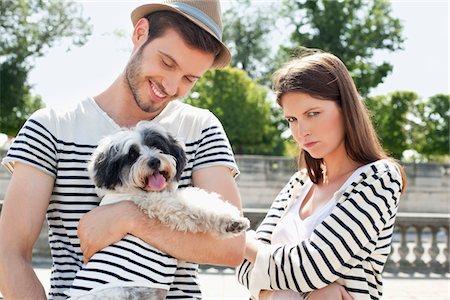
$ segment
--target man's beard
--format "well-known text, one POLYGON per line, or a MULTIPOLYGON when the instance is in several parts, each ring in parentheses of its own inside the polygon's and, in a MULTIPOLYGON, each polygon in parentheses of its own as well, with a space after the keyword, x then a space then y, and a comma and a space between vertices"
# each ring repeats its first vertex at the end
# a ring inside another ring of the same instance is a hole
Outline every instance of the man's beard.
POLYGON ((159 110, 161 108, 154 108, 150 103, 146 104, 140 97, 138 94, 139 86, 141 82, 142 78, 142 54, 144 46, 140 47, 137 52, 133 57, 132 57, 130 61, 127 65, 125 71, 125 76, 126 82, 136 104, 143 112, 150 113, 154 112, 159 110))

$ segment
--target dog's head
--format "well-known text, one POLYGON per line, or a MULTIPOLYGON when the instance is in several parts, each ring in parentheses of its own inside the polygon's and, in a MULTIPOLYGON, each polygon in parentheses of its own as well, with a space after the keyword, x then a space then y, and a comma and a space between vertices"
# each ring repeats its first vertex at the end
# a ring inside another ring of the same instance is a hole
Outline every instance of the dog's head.
POLYGON ((158 191, 167 190, 171 191, 177 189, 177 182, 180 178, 186 163, 186 158, 184 150, 176 140, 161 127, 146 121, 141 121, 132 129, 124 129, 110 136, 103 138, 94 152, 88 166, 88 171, 96 186, 101 189, 125 193, 133 193, 143 191, 158 191))

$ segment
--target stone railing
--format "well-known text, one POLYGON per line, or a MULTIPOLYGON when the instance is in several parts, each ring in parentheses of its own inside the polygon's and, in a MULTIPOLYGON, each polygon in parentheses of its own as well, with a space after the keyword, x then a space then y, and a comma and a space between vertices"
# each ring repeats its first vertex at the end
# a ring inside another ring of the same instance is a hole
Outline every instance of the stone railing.
MULTIPOLYGON (((449 264, 449 234, 450 214, 434 214, 412 213, 398 213, 395 226, 391 253, 385 266, 384 272, 395 275, 402 273, 414 275, 414 273, 427 274, 438 274, 445 276, 450 273, 449 264)), ((251 208, 249 209, 244 209, 244 214, 250 221, 253 229, 259 226, 267 212, 267 209, 259 209, 251 208)))
MULTIPOLYGON (((392 250, 385 267, 384 272, 395 276, 401 273, 414 276, 415 273, 424 274, 436 274, 442 276, 446 276, 450 273, 449 266, 449 234, 450 214, 431 214, 409 213, 398 213, 394 233, 392 250)), ((47 223, 44 222, 39 238, 33 249, 33 260, 35 264, 51 265, 50 252, 48 242, 48 230, 47 223)), ((261 209, 249 208, 244 210, 244 215, 250 220, 252 229, 256 229, 262 221, 267 212, 267 209, 261 209)), ((2 206, 0 200, 0 213, 2 206)))

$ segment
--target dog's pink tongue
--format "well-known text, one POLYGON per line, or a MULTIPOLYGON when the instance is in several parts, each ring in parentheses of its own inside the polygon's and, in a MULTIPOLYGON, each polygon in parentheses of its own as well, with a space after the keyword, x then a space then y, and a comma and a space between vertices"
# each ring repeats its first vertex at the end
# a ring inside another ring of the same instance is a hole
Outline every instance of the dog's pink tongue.
POLYGON ((165 186, 166 185, 166 181, 165 177, 158 172, 154 172, 153 175, 150 176, 148 180, 148 186, 151 190, 158 191, 162 190, 165 186))

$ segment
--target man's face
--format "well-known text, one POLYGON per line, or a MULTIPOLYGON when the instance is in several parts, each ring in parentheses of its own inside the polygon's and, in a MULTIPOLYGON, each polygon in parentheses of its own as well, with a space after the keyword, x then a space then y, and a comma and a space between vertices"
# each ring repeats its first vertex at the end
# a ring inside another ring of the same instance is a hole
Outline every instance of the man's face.
POLYGON ((194 48, 186 44, 180 35, 172 29, 168 29, 164 34, 148 43, 143 43, 132 56, 125 70, 126 81, 137 105, 143 112, 158 115, 170 101, 184 97, 191 89, 195 83, 210 67, 214 60, 214 55, 194 48))

